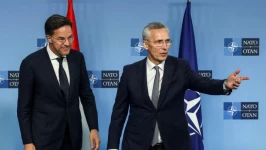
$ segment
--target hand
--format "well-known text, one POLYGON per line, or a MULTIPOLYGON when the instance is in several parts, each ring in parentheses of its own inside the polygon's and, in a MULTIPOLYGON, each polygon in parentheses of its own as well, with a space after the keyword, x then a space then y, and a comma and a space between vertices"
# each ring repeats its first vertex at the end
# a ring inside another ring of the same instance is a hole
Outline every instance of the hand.
POLYGON ((91 150, 99 150, 100 144, 100 138, 98 134, 98 131, 96 129, 92 129, 90 133, 90 142, 91 150))
POLYGON ((226 83, 226 88, 233 89, 237 89, 239 86, 242 80, 249 80, 249 77, 245 76, 238 76, 238 75, 240 72, 240 70, 237 70, 234 72, 227 78, 226 83))
POLYGON ((24 150, 36 150, 34 144, 32 143, 28 143, 30 144, 25 144, 24 146, 24 150))

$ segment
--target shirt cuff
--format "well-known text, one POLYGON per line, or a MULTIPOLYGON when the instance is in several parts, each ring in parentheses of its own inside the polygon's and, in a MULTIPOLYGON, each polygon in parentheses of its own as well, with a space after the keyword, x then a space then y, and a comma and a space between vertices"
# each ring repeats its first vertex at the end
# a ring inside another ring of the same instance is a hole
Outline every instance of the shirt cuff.
POLYGON ((232 90, 226 87, 226 81, 228 80, 224 80, 223 87, 223 88, 225 95, 230 95, 231 91, 232 90))

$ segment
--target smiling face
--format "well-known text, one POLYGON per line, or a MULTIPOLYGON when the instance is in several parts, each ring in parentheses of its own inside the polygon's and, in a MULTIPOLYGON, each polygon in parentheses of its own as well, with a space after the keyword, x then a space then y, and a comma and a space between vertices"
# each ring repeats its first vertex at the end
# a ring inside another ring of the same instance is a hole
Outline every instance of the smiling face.
POLYGON ((57 15, 59 14, 54 14, 47 19, 45 23, 45 31, 46 37, 49 43, 49 47, 54 54, 58 56, 64 56, 69 54, 72 44, 73 40, 72 29, 72 24, 70 20, 68 20, 65 16, 57 15))
POLYGON ((144 48, 148 51, 148 59, 156 65, 160 64, 161 62, 166 60, 171 43, 171 42, 168 31, 166 28, 162 28, 158 29, 153 29, 149 30, 149 38, 143 41, 144 48))
POLYGON ((66 25, 54 30, 54 31, 52 35, 47 35, 47 38, 49 42, 49 46, 53 53, 54 53, 58 56, 64 56, 69 54, 72 45, 73 39, 71 26, 67 25, 66 25))

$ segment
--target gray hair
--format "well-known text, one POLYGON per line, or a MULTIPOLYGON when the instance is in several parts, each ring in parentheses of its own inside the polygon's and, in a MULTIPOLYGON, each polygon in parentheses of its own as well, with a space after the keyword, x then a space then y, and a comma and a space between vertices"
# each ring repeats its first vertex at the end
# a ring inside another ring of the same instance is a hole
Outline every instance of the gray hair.
POLYGON ((151 23, 150 23, 146 26, 145 26, 144 30, 143 28, 142 37, 143 41, 148 40, 149 40, 150 36, 150 30, 155 29, 163 29, 163 28, 167 29, 167 30, 169 34, 169 31, 167 27, 168 26, 166 26, 163 24, 159 22, 153 22, 151 23))

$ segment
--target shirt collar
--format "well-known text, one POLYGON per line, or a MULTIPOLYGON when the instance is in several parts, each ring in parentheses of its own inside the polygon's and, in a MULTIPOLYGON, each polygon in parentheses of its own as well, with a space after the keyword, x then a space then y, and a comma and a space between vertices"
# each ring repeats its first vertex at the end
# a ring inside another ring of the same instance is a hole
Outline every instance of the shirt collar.
MULTIPOLYGON (((60 57, 58 56, 52 52, 52 50, 50 48, 48 43, 46 47, 50 60, 54 60, 55 59, 60 57)), ((61 57, 65 57, 67 56, 63 56, 61 57)))
MULTIPOLYGON (((157 66, 155 64, 150 61, 148 57, 147 58, 146 62, 147 70, 150 71, 155 67, 153 66, 157 66)), ((162 71, 164 71, 165 61, 161 62, 161 63, 157 65, 162 71)))

